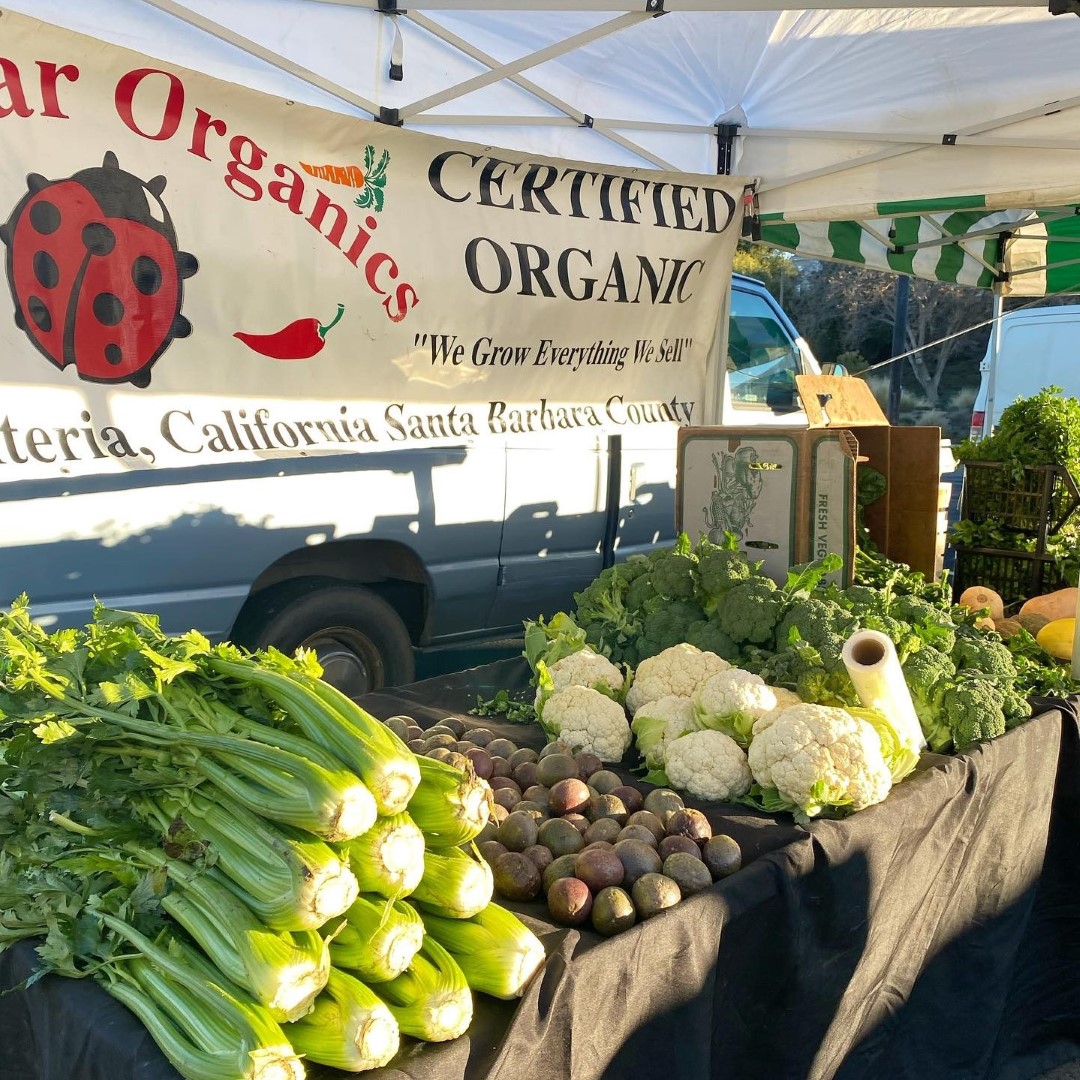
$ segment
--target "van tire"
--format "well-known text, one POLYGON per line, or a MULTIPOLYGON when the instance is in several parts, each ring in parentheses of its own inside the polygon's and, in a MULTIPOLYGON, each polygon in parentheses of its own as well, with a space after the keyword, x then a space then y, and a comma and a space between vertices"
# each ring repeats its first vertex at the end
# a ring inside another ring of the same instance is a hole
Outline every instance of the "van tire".
POLYGON ((272 646, 290 655, 301 646, 314 650, 324 667, 324 678, 351 697, 414 680, 415 667, 412 646, 405 624, 388 602, 368 588, 344 585, 324 580, 308 579, 271 587, 250 600, 239 616, 232 637, 237 643, 252 650, 272 646))

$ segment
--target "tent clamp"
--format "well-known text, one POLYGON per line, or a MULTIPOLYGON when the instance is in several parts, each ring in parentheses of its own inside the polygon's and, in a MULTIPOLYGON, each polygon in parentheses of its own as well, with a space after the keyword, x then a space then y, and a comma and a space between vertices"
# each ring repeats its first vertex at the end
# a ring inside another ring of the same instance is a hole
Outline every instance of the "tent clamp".
POLYGON ((665 0, 645 0, 644 10, 655 17, 665 14, 665 0))
POLYGON ((579 128, 592 129, 594 126, 594 117, 586 113, 582 115, 582 118, 579 124, 579 128))
POLYGON ((716 128, 717 150, 717 166, 716 170, 718 175, 731 175, 733 165, 735 139, 739 131, 739 124, 733 124, 717 123, 716 128))
POLYGON ((379 13, 392 15, 399 14, 407 14, 407 10, 400 6, 398 0, 378 0, 378 9, 379 13))
POLYGON ((741 234, 743 238, 758 242, 761 238, 761 224, 759 212, 757 192, 751 185, 744 189, 742 201, 743 205, 743 217, 741 234))
POLYGON ((1048 8, 1051 15, 1056 15, 1072 13, 1080 16, 1080 3, 1075 0, 1050 0, 1048 8))
POLYGON ((955 146, 957 142, 957 135, 954 133, 944 134, 942 138, 942 146, 955 146))
POLYGON ((403 119, 400 115, 400 109, 393 107, 381 106, 378 114, 374 118, 376 122, 395 127, 402 127, 404 123, 403 119))

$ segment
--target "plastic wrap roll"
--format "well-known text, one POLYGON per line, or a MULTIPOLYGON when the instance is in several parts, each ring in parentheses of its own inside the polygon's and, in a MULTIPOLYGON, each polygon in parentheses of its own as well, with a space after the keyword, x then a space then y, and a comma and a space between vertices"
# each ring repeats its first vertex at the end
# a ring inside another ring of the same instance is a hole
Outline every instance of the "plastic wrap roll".
POLYGON ((927 745, 893 643, 885 634, 871 630, 860 630, 851 635, 843 647, 842 658, 863 707, 878 709, 887 716, 908 746, 919 752, 927 745))

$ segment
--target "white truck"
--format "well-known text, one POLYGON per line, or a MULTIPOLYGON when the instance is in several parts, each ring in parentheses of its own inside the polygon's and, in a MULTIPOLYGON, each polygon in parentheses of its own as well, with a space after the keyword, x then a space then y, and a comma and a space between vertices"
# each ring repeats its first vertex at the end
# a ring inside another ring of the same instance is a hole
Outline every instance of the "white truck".
POLYGON ((676 431, 681 424, 801 425, 794 375, 819 369, 790 322, 760 283, 729 276, 741 218, 742 183, 553 160, 441 140, 287 102, 5 11, 0 96, 0 217, 10 306, 0 325, 0 603, 25 590, 45 626, 82 624, 95 602, 157 612, 170 633, 193 627, 252 646, 315 649, 330 679, 352 695, 413 677, 415 651, 519 629, 522 618, 560 608, 607 563, 672 537, 676 431))

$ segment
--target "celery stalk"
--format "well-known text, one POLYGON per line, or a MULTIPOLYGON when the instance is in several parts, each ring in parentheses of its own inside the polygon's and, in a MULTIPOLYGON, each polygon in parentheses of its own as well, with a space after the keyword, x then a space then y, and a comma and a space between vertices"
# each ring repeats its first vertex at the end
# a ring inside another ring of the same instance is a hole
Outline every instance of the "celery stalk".
POLYGON ((423 878, 411 895, 412 901, 435 914, 458 919, 466 919, 476 915, 491 902, 493 891, 493 875, 487 861, 471 857, 459 848, 441 850, 429 848, 425 854, 425 866, 423 878))
POLYGON ((475 775, 471 768, 463 771, 433 759, 422 757, 417 759, 420 776, 420 782, 409 803, 409 813, 431 843, 440 847, 454 847, 471 841, 482 831, 490 816, 494 803, 493 794, 487 782, 475 775))
POLYGON ((451 953, 465 975, 471 988, 498 998, 509 999, 521 996, 545 960, 545 950, 539 939, 512 913, 492 903, 471 919, 463 920, 446 918, 424 910, 420 911, 429 939, 433 938, 451 953))
POLYGON ((332 968, 328 984, 309 1015, 289 1026, 286 1033, 295 1050, 309 1060, 338 1069, 355 1072, 381 1067, 391 1060, 399 1048, 399 1027, 389 1008, 363 983, 347 973, 332 968))
POLYGON ((467 1030, 472 1020, 473 1000, 463 972, 449 953, 431 938, 426 938, 421 949, 406 972, 391 981, 377 985, 376 993, 385 1001, 403 1033, 430 1042, 447 1041, 458 1037, 467 1030))
POLYGON ((348 853, 350 866, 359 884, 360 891, 377 893, 390 899, 405 897, 414 890, 423 877, 425 855, 424 836, 406 812, 391 817, 380 818, 369 831, 348 843, 343 849, 348 853))
POLYGON ((400 901, 392 902, 361 895, 347 912, 341 925, 331 928, 329 947, 330 957, 336 967, 348 969, 366 982, 383 982, 398 976, 407 969, 423 943, 424 927, 419 915, 411 906, 400 901))

